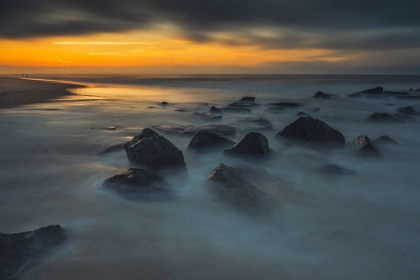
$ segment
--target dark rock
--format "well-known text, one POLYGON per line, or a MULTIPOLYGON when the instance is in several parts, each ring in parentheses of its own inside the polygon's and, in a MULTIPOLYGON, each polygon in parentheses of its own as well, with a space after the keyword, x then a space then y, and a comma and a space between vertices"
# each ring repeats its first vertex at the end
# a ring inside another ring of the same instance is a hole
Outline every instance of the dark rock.
POLYGON ((265 131, 272 130, 273 128, 272 124, 269 120, 259 117, 257 117, 253 118, 252 117, 243 119, 237 121, 236 124, 240 125, 244 125, 246 126, 246 130, 251 131, 265 131))
POLYGON ((221 120, 222 118, 222 116, 221 115, 217 115, 209 112, 206 112, 202 113, 194 113, 193 115, 201 118, 202 119, 209 121, 221 120))
POLYGON ((103 184, 103 187, 109 188, 116 191, 121 194, 133 196, 137 195, 144 196, 156 194, 166 194, 168 193, 166 189, 168 188, 169 184, 165 179, 160 176, 156 174, 142 169, 138 169, 130 168, 114 175, 106 179, 103 184))
POLYGON ((351 141, 350 146, 351 148, 357 155, 365 157, 381 157, 381 154, 379 150, 376 146, 370 139, 370 138, 365 135, 360 135, 351 141))
POLYGON ((169 103, 164 101, 165 102, 161 102, 161 104, 162 106, 169 105, 169 103))
POLYGON ((242 98, 241 97, 240 101, 253 102, 255 101, 255 97, 249 97, 247 96, 242 98))
POLYGON ((166 168, 185 167, 184 157, 181 150, 180 150, 168 140, 154 131, 146 127, 140 134, 136 136, 129 142, 124 145, 129 161, 141 165, 145 165, 154 170, 166 168))
POLYGON ((180 112, 186 112, 186 110, 184 109, 176 109, 173 111, 180 112))
POLYGON ((215 133, 204 131, 199 131, 194 134, 188 146, 188 150, 194 150, 198 152, 201 152, 210 150, 213 148, 225 148, 231 146, 232 146, 236 143, 226 138, 215 133))
POLYGON ((296 116, 301 116, 306 117, 310 115, 304 112, 300 112, 296 114, 298 115, 296 116))
POLYGON ((374 141, 375 144, 379 146, 384 145, 399 145, 399 143, 393 139, 388 136, 382 136, 380 137, 374 141))
POLYGON ((388 123, 399 123, 402 121, 400 120, 394 116, 391 115, 387 113, 375 113, 373 114, 367 118, 370 121, 388 123))
POLYGON ((263 134, 256 132, 250 132, 243 137, 238 143, 231 148, 224 151, 224 154, 228 155, 243 156, 267 156, 270 152, 267 138, 263 134))
POLYGON ((411 88, 406 91, 415 91, 413 90, 415 89, 411 88))
POLYGON ((397 99, 412 100, 420 100, 420 95, 418 96, 396 96, 397 99))
POLYGON ((330 99, 330 95, 323 92, 319 92, 321 91, 317 92, 316 93, 313 98, 326 99, 330 99))
POLYGON ((294 108, 299 107, 304 105, 294 102, 279 102, 277 103, 270 103, 270 105, 281 107, 289 107, 294 108))
POLYGON ((357 173, 352 170, 345 168, 342 167, 335 164, 327 164, 318 169, 318 173, 319 172, 324 175, 334 176, 341 175, 354 175, 357 173))
POLYGON ((34 231, 11 234, 6 234, 0 233, 0 279, 19 279, 22 274, 41 262, 42 257, 43 257, 54 248, 67 240, 67 235, 64 229, 58 225, 50 225, 52 226, 43 227, 34 231))
POLYGON ((252 113, 252 110, 248 108, 239 106, 226 106, 228 107, 223 107, 222 110, 227 112, 234 113, 252 113))
POLYGON ((252 184, 248 183, 244 175, 244 170, 239 169, 227 166, 225 164, 221 163, 216 169, 211 172, 207 181, 208 188, 215 194, 216 199, 227 204, 232 206, 238 210, 249 214, 260 215, 267 215, 269 212, 269 203, 266 194, 252 184))
POLYGON ((414 91, 419 92, 420 92, 420 88, 419 88, 414 91))
POLYGON ((364 90, 363 89, 362 93, 382 93, 384 92, 383 87, 375 87, 375 88, 364 90))
POLYGON ((209 111, 210 113, 214 113, 221 114, 222 112, 220 109, 214 106, 211 106, 210 110, 209 111))
POLYGON ((331 148, 343 148, 345 144, 345 139, 343 135, 338 131, 332 128, 324 122, 310 117, 300 117, 299 119, 285 127, 282 131, 276 134, 277 138, 293 141, 298 141, 298 143, 303 143, 311 145, 315 144, 320 145, 331 148))
POLYGON ((362 97, 360 93, 351 93, 353 94, 349 94, 348 97, 353 98, 357 98, 362 97))
POLYGON ((412 107, 408 106, 406 107, 402 107, 398 108, 398 113, 406 114, 411 115, 416 115, 417 113, 415 109, 412 107))
POLYGON ((122 151, 124 148, 125 143, 119 143, 121 144, 117 144, 106 148, 102 150, 99 154, 105 154, 117 152, 122 151))
POLYGON ((189 135, 194 134, 199 131, 205 131, 215 133, 226 136, 235 136, 236 134, 236 130, 234 127, 227 125, 208 125, 204 126, 182 125, 157 125, 152 127, 155 128, 155 129, 169 133, 176 133, 189 135))

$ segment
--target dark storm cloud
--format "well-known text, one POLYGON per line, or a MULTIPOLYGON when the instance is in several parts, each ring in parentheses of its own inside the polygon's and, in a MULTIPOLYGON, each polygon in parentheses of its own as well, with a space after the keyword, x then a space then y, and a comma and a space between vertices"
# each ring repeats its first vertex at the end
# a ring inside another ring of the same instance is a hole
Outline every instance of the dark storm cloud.
POLYGON ((79 0, 0 0, 0 37, 13 39, 57 35, 78 35, 105 32, 115 32, 149 28, 155 23, 169 23, 179 27, 185 37, 197 41, 214 40, 214 35, 222 32, 232 34, 229 39, 219 40, 227 44, 236 45, 250 44, 269 48, 314 48, 347 49, 391 49, 418 48, 420 44, 420 17, 417 13, 420 9, 420 0, 387 1, 357 0, 350 1, 326 0, 322 1, 306 0, 185 0, 121 0, 117 1, 79 0), (256 32, 250 33, 252 29, 267 29, 278 33, 268 37, 260 35, 256 32))

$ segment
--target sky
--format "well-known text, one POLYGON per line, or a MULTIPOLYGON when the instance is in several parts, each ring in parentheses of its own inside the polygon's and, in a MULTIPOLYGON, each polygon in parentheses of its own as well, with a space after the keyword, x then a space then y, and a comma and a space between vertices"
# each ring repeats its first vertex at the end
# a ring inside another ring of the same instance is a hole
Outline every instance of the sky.
POLYGON ((228 73, 289 74, 420 74, 420 0, 391 1, 387 0, 322 0, 121 0, 0 0, 0 73, 7 74, 19 73, 120 74, 223 74, 228 73))

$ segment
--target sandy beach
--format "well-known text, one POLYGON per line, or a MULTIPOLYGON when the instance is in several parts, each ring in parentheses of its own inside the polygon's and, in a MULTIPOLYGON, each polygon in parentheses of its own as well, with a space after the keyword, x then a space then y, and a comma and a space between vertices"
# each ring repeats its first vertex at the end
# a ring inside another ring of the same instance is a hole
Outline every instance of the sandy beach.
POLYGON ((29 80, 16 78, 0 77, 0 109, 5 108, 50 101, 71 94, 67 89, 76 87, 75 85, 56 82, 29 80))

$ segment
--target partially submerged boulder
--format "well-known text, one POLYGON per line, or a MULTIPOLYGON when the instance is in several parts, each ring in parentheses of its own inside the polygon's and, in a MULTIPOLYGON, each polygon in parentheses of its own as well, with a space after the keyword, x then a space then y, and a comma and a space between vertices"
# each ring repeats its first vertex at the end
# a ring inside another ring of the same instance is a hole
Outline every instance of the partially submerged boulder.
POLYGON ((331 98, 330 95, 320 91, 318 92, 316 92, 314 96, 313 97, 313 98, 324 99, 329 99, 331 98))
POLYGON ((268 131, 273 129, 272 123, 268 120, 264 118, 258 117, 251 117, 247 118, 241 119, 234 123, 240 126, 244 129, 250 131, 268 131))
POLYGON ((298 112, 297 115, 297 116, 301 116, 306 117, 310 115, 305 112, 301 111, 302 112, 298 112))
POLYGON ((416 110, 413 107, 409 106, 405 106, 407 107, 402 107, 398 108, 398 113, 400 113, 410 115, 414 115, 418 114, 416 110))
POLYGON ((251 97, 247 96, 246 97, 242 97, 240 100, 240 101, 253 102, 254 102, 256 98, 255 97, 251 97))
POLYGON ((110 177, 105 180, 103 184, 104 187, 112 189, 120 194, 127 195, 141 195, 166 194, 168 193, 166 189, 168 188, 169 184, 165 179, 155 173, 154 173, 141 169, 130 168, 125 170, 110 177))
POLYGON ((40 262, 41 259, 50 251, 67 240, 67 232, 59 225, 51 225, 32 231, 10 234, 6 234, 0 233, 0 279, 19 279, 22 274, 40 262))
POLYGON ((214 106, 211 106, 210 110, 209 108, 209 112, 215 114, 213 113, 219 114, 223 113, 222 112, 220 109, 214 106))
POLYGON ((181 134, 190 135, 194 134, 199 131, 205 131, 215 133, 226 136, 235 136, 236 134, 236 128, 233 127, 228 125, 217 125, 213 124, 213 125, 200 126, 188 125, 156 125, 152 127, 156 129, 167 133, 177 133, 181 134))
POLYGON ((222 118, 222 116, 221 115, 217 115, 213 113, 209 112, 197 113, 197 112, 193 114, 193 115, 200 118, 204 120, 210 121, 221 120, 222 118))
POLYGON ((400 123, 401 121, 401 120, 390 114, 386 113, 381 113, 375 112, 377 113, 374 113, 367 118, 370 121, 386 123, 400 123))
POLYGON ((188 150, 194 150, 198 152, 203 152, 208 151, 214 148, 225 148, 231 146, 232 146, 236 143, 218 134, 212 132, 204 131, 199 131, 194 134, 188 146, 188 150))
POLYGON ((374 140, 374 143, 379 146, 384 145, 399 145, 399 143, 390 137, 385 135, 378 138, 379 139, 374 140))
POLYGON ((223 109, 221 110, 224 111, 232 113, 243 113, 247 114, 252 113, 252 111, 251 109, 244 106, 234 106, 230 105, 226 107, 221 108, 223 109))
POLYGON ((209 190, 214 193, 217 200, 221 201, 241 211, 249 214, 264 215, 269 214, 269 203, 266 194, 252 184, 248 183, 243 173, 243 170, 227 166, 225 164, 221 163, 217 168, 210 173, 207 181, 209 190))
POLYGON ((270 151, 267 138, 263 134, 256 132, 250 132, 243 137, 240 141, 231 148, 224 151, 224 154, 228 155, 241 156, 268 156, 270 151))
POLYGON ((382 93, 384 92, 383 87, 375 87, 375 88, 364 90, 363 89, 362 93, 382 93))
POLYGON ((381 157, 381 154, 378 148, 370 139, 370 138, 365 135, 360 135, 351 141, 350 146, 350 147, 353 151, 355 153, 360 156, 365 157, 381 157))
POLYGON ((302 104, 294 102, 278 102, 276 103, 270 103, 270 105, 279 107, 288 108, 295 108, 303 106, 302 104))
POLYGON ((181 150, 180 150, 168 140, 151 129, 146 128, 129 142, 124 145, 124 148, 127 154, 129 161, 136 164, 148 166, 150 169, 154 170, 180 167, 185 168, 184 156, 181 150))
POLYGON ((325 147, 332 148, 343 148, 345 144, 345 139, 343 135, 339 131, 332 128, 324 122, 320 120, 314 119, 311 117, 301 117, 298 119, 284 128, 284 129, 276 134, 276 137, 292 142, 302 143, 312 145, 321 145, 325 147))

